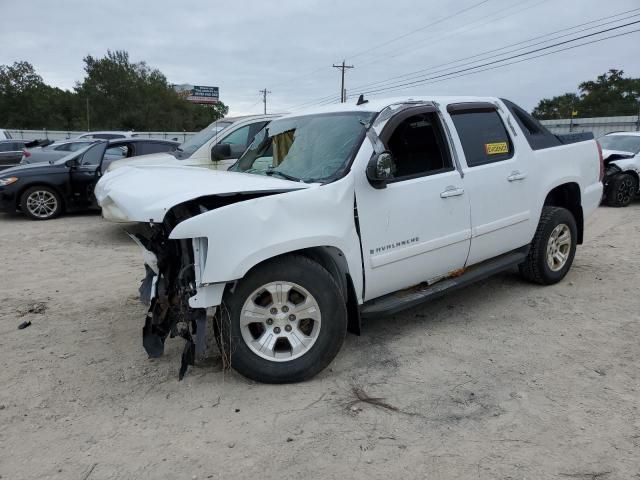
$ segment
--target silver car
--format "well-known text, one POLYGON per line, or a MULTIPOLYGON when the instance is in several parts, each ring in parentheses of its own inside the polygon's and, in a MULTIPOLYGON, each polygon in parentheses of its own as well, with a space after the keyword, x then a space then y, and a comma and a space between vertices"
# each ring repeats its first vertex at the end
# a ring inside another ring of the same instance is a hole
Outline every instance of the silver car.
POLYGON ((29 164, 42 162, 55 161, 69 154, 80 150, 90 145, 96 141, 86 139, 84 140, 71 140, 55 142, 45 146, 41 146, 33 148, 24 149, 20 164, 29 164))

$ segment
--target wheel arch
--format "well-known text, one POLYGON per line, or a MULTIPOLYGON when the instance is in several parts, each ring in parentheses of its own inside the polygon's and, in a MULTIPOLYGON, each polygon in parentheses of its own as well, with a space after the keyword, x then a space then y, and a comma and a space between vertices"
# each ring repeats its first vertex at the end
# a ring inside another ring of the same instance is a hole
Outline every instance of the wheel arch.
POLYGON ((21 187, 18 191, 16 195, 15 202, 15 206, 16 210, 20 209, 20 204, 22 196, 25 191, 33 187, 46 187, 51 189, 55 191, 58 195, 60 197, 62 210, 65 211, 67 207, 65 197, 58 187, 50 183, 41 180, 37 180, 27 184, 21 187))
POLYGON ((352 333, 360 336, 361 326, 360 310, 355 288, 345 255, 339 248, 331 246, 316 246, 295 250, 267 258, 262 260, 253 266, 251 270, 259 267, 265 263, 277 258, 285 257, 289 255, 298 255, 303 256, 317 263, 326 270, 334 278, 342 293, 347 308, 348 320, 347 330, 352 333))
POLYGON ((554 187, 547 195, 542 206, 552 206, 565 208, 571 212, 575 219, 578 231, 577 240, 578 245, 583 243, 584 227, 584 218, 581 199, 581 193, 579 184, 575 182, 567 182, 554 187))

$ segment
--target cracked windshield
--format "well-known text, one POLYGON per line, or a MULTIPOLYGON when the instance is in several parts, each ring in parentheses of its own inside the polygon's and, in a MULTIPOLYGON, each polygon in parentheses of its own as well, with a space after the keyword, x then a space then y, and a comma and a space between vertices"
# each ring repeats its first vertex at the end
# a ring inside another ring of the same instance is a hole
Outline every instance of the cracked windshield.
POLYGON ((239 160, 234 170, 242 172, 275 176, 291 180, 308 182, 329 181, 339 176, 348 165, 352 155, 362 139, 367 125, 374 115, 370 112, 346 112, 344 113, 321 114, 289 118, 274 121, 267 127, 257 134, 249 148, 239 160))

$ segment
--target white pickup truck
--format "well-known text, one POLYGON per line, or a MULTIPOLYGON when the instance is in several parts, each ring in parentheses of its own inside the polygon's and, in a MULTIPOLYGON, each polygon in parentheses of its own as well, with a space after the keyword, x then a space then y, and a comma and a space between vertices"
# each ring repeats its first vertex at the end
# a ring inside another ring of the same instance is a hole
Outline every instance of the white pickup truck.
POLYGON ((441 97, 433 98, 365 101, 326 107, 273 120, 257 137, 229 172, 185 167, 123 167, 102 177, 95 192, 106 219, 138 223, 131 233, 144 250, 148 276, 140 292, 151 302, 143 333, 143 343, 150 356, 162 355, 165 337, 178 334, 186 339, 181 376, 204 346, 207 322, 213 320, 217 343, 231 366, 245 376, 263 382, 296 382, 312 377, 328 365, 337 354, 347 331, 359 333, 361 317, 389 315, 516 265, 526 279, 542 284, 555 284, 565 276, 582 241, 585 218, 597 208, 602 195, 602 157, 592 136, 555 137, 522 109, 504 99, 481 97, 441 97))

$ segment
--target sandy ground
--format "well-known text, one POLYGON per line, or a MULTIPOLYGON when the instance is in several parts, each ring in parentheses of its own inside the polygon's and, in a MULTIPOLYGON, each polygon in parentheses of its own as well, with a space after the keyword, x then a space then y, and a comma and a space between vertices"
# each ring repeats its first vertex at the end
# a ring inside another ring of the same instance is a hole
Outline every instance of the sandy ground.
POLYGON ((333 365, 309 383, 280 386, 258 385, 232 372, 222 372, 218 361, 191 370, 183 382, 176 381, 182 340, 170 340, 164 359, 149 361, 141 345, 141 327, 145 309, 135 299, 143 269, 137 248, 119 228, 94 215, 75 215, 40 224, 18 216, 0 216, 0 475, 2 479, 159 479, 250 478, 607 479, 640 478, 640 202, 624 209, 601 208, 589 222, 586 244, 579 248, 573 268, 563 283, 549 288, 526 284, 514 273, 504 274, 397 317, 366 322, 362 337, 349 336, 333 365), (354 387, 383 400, 390 408, 357 401, 354 387), (44 302, 44 313, 28 312, 35 302, 44 302), (18 324, 28 319, 33 325, 18 331, 18 324))

